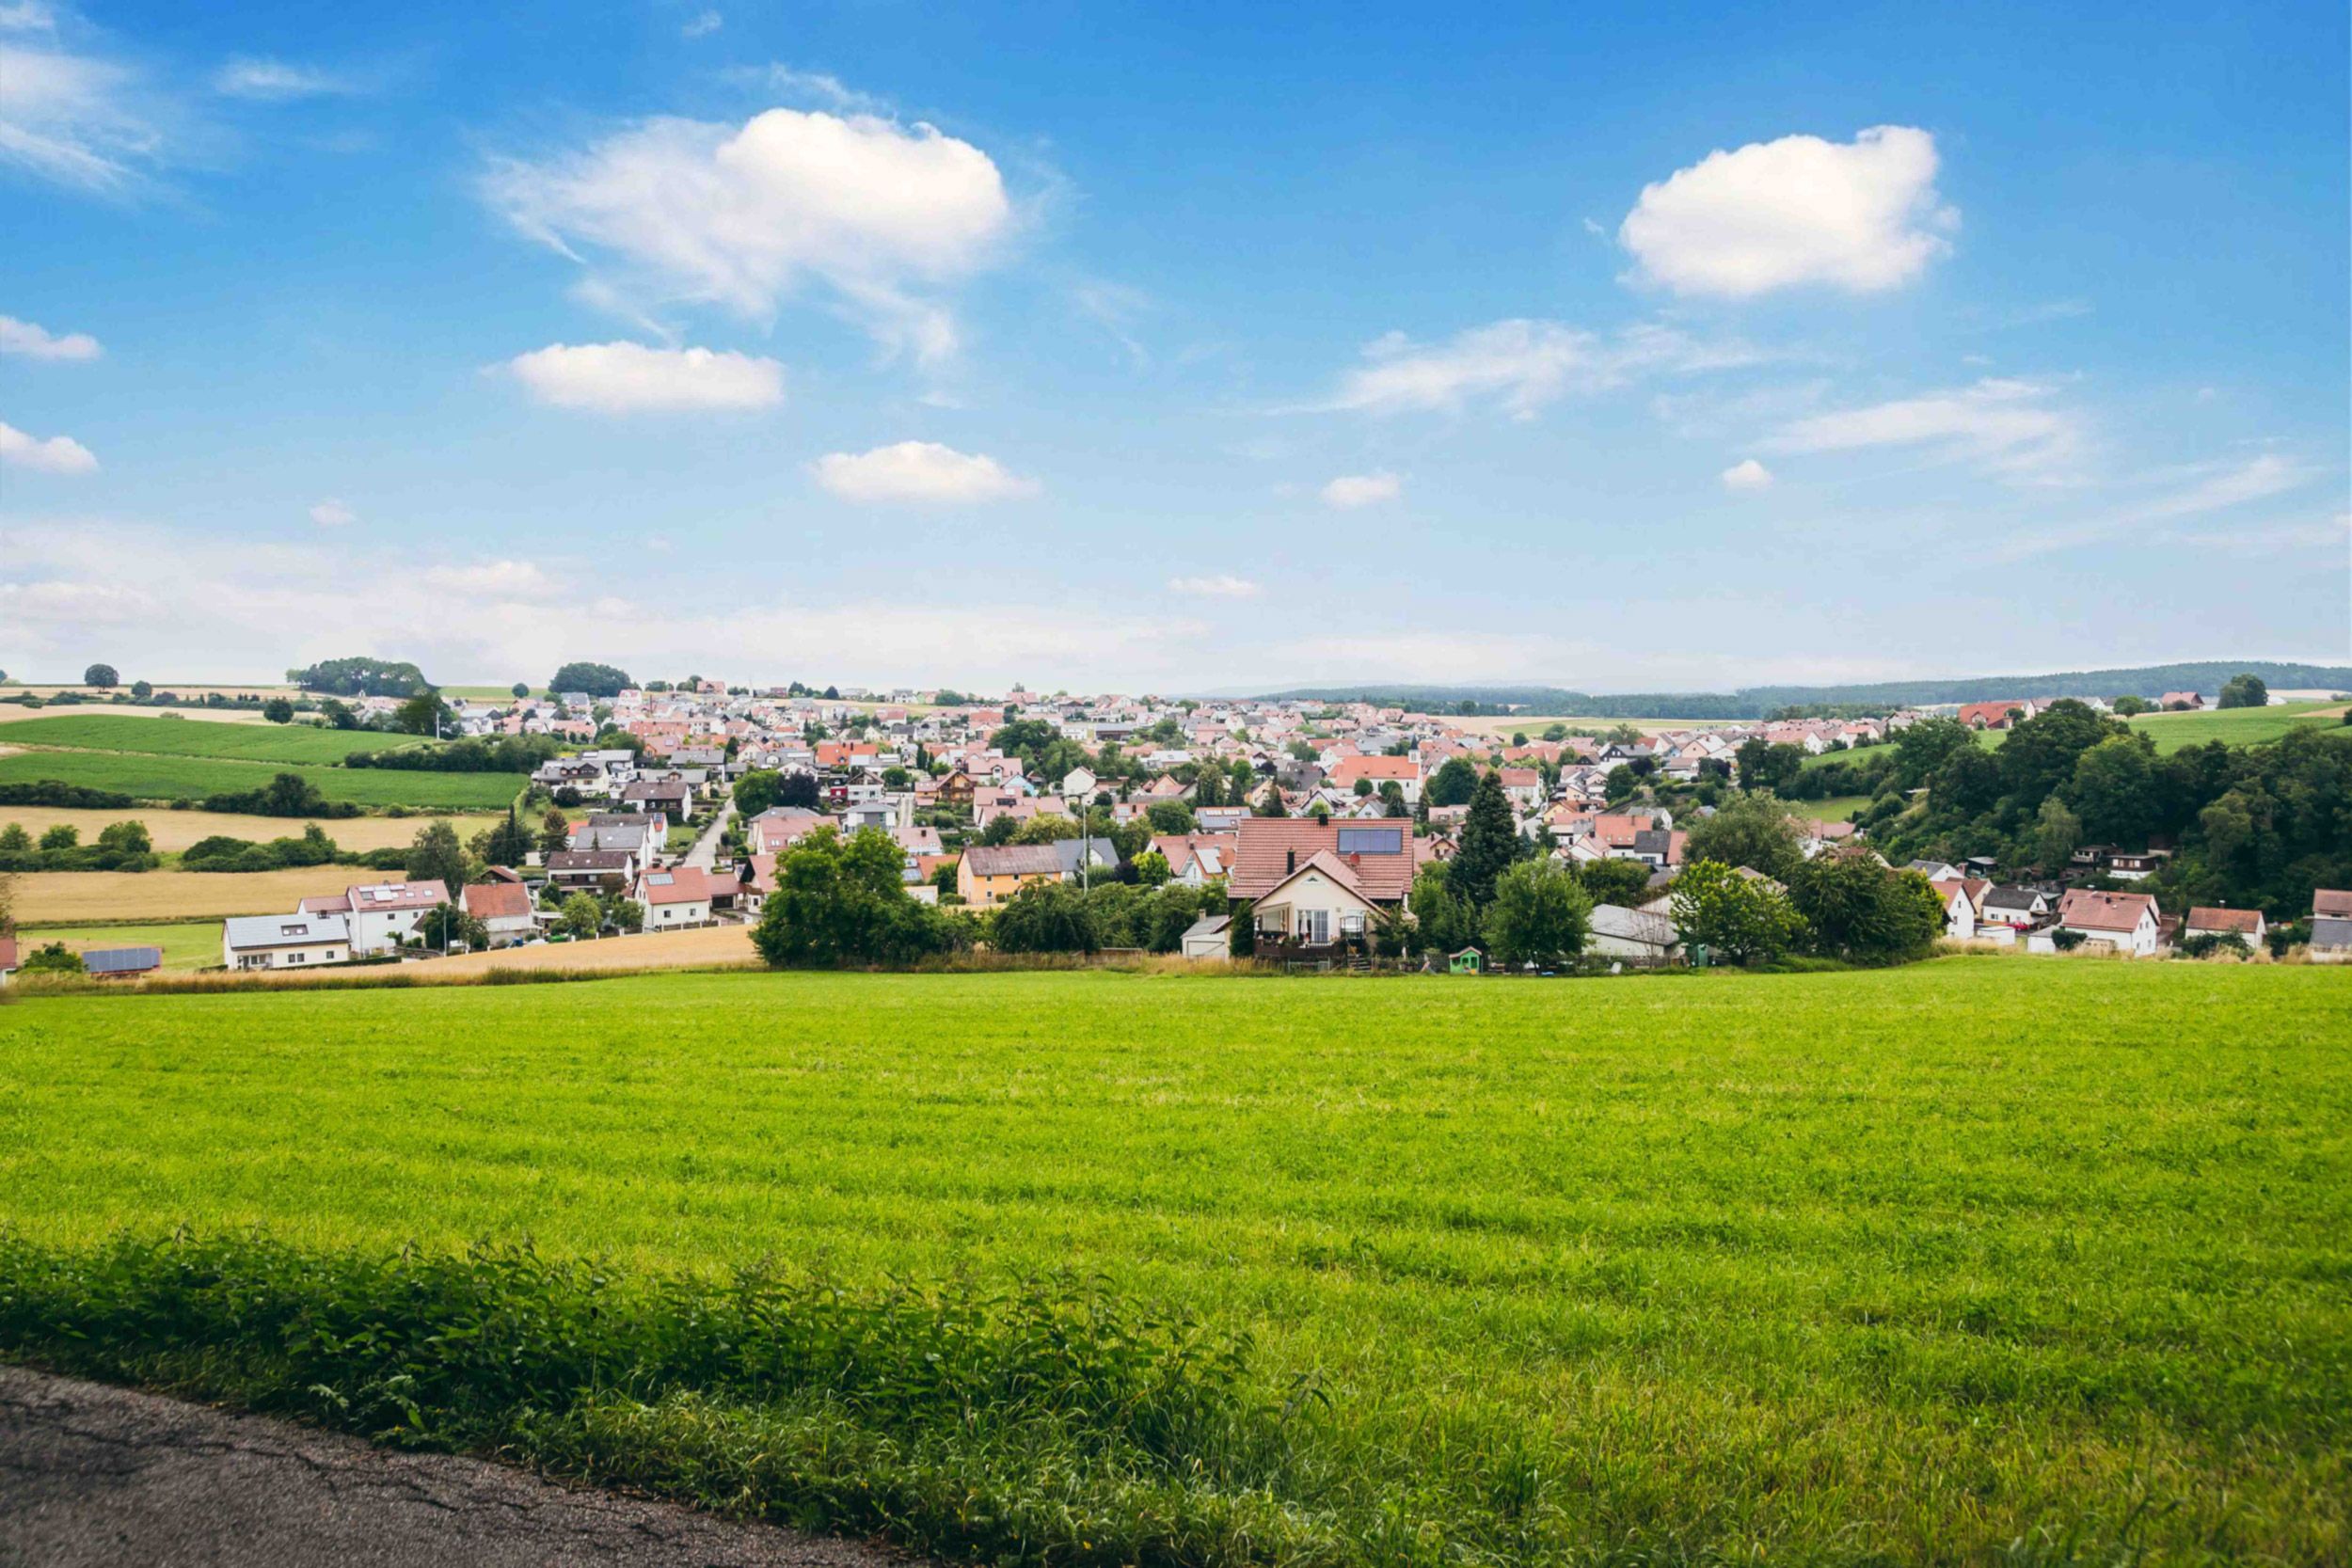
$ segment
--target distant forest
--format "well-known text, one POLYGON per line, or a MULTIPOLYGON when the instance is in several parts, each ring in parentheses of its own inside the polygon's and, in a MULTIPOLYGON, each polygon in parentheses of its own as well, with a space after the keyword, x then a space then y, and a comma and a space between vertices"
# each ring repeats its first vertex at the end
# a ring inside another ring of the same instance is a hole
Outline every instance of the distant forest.
POLYGON ((2235 673, 2253 673, 2274 690, 2306 689, 2352 691, 2352 667, 2248 660, 2224 660, 2017 676, 1996 676, 1835 686, 1781 686, 1744 688, 1729 693, 1683 692, 1595 694, 1545 686, 1314 686, 1267 694, 1276 700, 1364 701, 1427 711, 1697 720, 1761 719, 1787 708, 1859 711, 1977 701, 2069 696, 2155 698, 2170 690, 2195 690, 2210 696, 2235 673))

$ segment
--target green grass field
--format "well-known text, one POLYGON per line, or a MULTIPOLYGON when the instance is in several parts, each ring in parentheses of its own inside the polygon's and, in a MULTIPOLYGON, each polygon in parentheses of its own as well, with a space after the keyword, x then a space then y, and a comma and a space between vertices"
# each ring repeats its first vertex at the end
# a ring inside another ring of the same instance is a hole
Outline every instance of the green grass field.
POLYGON ((233 724, 188 719, 72 716, 23 721, 8 727, 8 745, 75 748, 154 755, 338 765, 355 751, 400 749, 434 744, 415 737, 319 728, 309 725, 233 724))
MULTIPOLYGON (((524 774, 407 771, 89 751, 25 751, 0 756, 0 784, 52 780, 126 794, 142 800, 197 800, 215 793, 248 791, 265 786, 278 771, 294 771, 310 781, 326 800, 361 805, 473 810, 503 810, 527 782, 524 774)), ((107 725, 129 725, 136 720, 98 721, 107 725)))
POLYGON ((72 950, 145 945, 160 947, 164 955, 163 969, 167 973, 187 973, 209 966, 216 967, 222 962, 221 923, 217 920, 141 924, 21 927, 17 935, 27 949, 61 941, 72 950))
POLYGON ((2322 712, 2332 714, 2342 704, 2320 702, 2296 702, 2265 707, 2138 715, 2127 721, 2151 736, 2159 753, 2168 754, 2188 746, 2219 740, 2235 745, 2249 745, 2275 739, 2301 727, 2339 723, 2338 719, 2318 717, 2322 712))
POLYGON ((1826 798, 1819 800, 1788 802, 1791 809, 1803 816, 1820 821, 1845 822, 1855 810, 1869 804, 1871 797, 1856 795, 1826 798))
MULTIPOLYGON (((1095 974, 908 976, 710 974, 492 989, 31 999, 0 1008, 0 1227, 40 1246, 248 1225, 322 1250, 518 1238, 637 1268, 712 1270, 763 1256, 855 1286, 892 1277, 980 1289, 1069 1270, 1248 1336, 1248 1374, 1288 1447, 1266 1505, 1350 1544, 1311 1562, 2342 1562, 2352 1550, 2352 975, 2317 968, 1972 958, 1878 973, 1544 983, 1430 979, 1320 982, 1095 974)), ((600 1473, 742 1500, 714 1456, 721 1416, 691 1402, 602 1417, 600 1473), (676 1448, 675 1465, 630 1462, 631 1445, 676 1448)), ((867 1521, 850 1488, 819 1486, 746 1457, 780 1516, 867 1521)), ((869 1463, 921 1467, 919 1443, 869 1463)))

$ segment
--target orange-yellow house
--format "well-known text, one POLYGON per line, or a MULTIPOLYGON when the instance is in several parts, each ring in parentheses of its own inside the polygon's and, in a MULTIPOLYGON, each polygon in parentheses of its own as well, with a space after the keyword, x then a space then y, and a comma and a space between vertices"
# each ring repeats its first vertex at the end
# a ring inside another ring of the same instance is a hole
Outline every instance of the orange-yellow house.
POLYGON ((1036 882, 1060 879, 1061 858, 1052 845, 1016 846, 975 846, 965 848, 958 867, 957 891, 968 905, 983 908, 994 907, 1012 897, 1022 886, 1036 882))

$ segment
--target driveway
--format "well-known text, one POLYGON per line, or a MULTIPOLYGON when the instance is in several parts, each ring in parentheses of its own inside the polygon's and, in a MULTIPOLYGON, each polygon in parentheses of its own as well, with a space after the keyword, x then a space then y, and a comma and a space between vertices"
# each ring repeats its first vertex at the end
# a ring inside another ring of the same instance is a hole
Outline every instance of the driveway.
POLYGON ((0 1367, 0 1564, 44 1568, 112 1568, 128 1563, 188 1568, 541 1568, 575 1564, 653 1568, 905 1568, 905 1560, 854 1543, 720 1520, 675 1506, 560 1485, 479 1460, 380 1449, 356 1438, 9 1367, 0 1367))
POLYGON ((712 819, 680 861, 680 864, 708 871, 714 869, 719 844, 727 825, 736 816, 736 806, 730 795, 723 802, 722 811, 712 819))

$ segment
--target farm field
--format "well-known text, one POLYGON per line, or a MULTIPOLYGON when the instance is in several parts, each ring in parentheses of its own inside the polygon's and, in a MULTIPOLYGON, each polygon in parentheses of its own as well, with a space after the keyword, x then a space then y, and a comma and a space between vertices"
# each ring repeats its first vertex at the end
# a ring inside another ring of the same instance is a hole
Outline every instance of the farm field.
POLYGON ((2188 746, 2219 740, 2235 745, 2254 744, 2278 738, 2303 726, 2339 722, 2344 705, 2323 701, 2282 704, 2266 707, 2139 715, 2127 721, 2151 736, 2159 753, 2169 754, 2188 746))
POLYGON ((259 710, 224 708, 191 710, 178 707, 122 705, 86 705, 63 709, 25 707, 12 703, 0 703, 0 725, 65 718, 149 719, 174 718, 208 723, 256 726, 268 723, 259 710))
POLYGON ((1467 716, 1451 718, 1447 721, 1464 730, 1507 737, 1515 732, 1525 732, 1532 739, 1539 737, 1543 727, 1556 723, 1581 729, 1608 729, 1624 722, 1648 734, 1669 729, 1709 729, 1740 721, 1732 720, 1622 719, 1571 716, 1467 716))
POLYGON ((9 745, 84 749, 156 755, 335 765, 355 751, 405 749, 434 744, 417 737, 326 729, 305 724, 221 724, 203 719, 94 717, 41 716, 14 724, 7 733, 9 745))
POLYGON ((523 774, 423 772, 145 754, 119 752, 20 750, 0 757, 0 784, 50 780, 127 794, 143 800, 192 800, 221 792, 243 792, 266 786, 277 772, 293 770, 309 780, 326 800, 361 805, 484 811, 503 811, 527 782, 523 774))
MULTIPOLYGON (((155 691, 168 691, 183 699, 199 699, 215 693, 229 699, 247 697, 262 701, 278 694, 292 698, 302 695, 298 689, 289 684, 254 685, 197 683, 153 680, 149 683, 155 691)), ((30 694, 45 700, 68 692, 103 702, 108 694, 84 685, 24 684, 10 682, 0 688, 8 695, 30 694)), ((127 687, 117 689, 127 692, 127 687)))
MULTIPOLYGON (((544 986, 20 999, 0 1012, 0 1226, 43 1246, 252 1226, 317 1250, 532 1237, 545 1255, 596 1254, 619 1267, 713 1271, 763 1257, 847 1284, 1098 1276, 1121 1298, 1248 1333, 1247 1375, 1285 1424, 1277 1503, 1341 1544, 1315 1561, 2211 1561, 2341 1562, 2352 1545, 2352 984, 2316 968, 1960 958, 1886 973, 1543 983, 1429 978, 1317 981, 1096 974, 946 975, 693 974, 544 986)), ((692 1409, 607 1430, 609 1444, 695 1442, 692 1409)), ((790 1492, 790 1466, 767 1471, 780 1508, 825 1509, 848 1491, 790 1492)))
POLYGON ((337 892, 361 881, 404 881, 405 873, 377 871, 358 866, 332 864, 248 873, 154 871, 145 872, 36 872, 15 877, 15 917, 25 925, 129 920, 179 921, 243 914, 290 912, 304 896, 337 892))
POLYGON ((692 930, 605 937, 596 941, 543 943, 435 959, 407 967, 406 972, 424 981, 455 981, 495 970, 634 971, 657 968, 711 968, 759 963, 747 926, 723 926, 692 930))
POLYGON ((19 928, 19 938, 26 950, 58 942, 76 952, 103 948, 146 945, 161 948, 164 957, 163 969, 167 974, 183 974, 221 963, 221 927, 214 921, 185 921, 155 924, 65 926, 19 928))
MULTIPOLYGON (((301 834, 308 823, 299 819, 151 807, 113 810, 0 805, 0 827, 20 823, 34 839, 55 825, 76 827, 84 844, 91 844, 104 827, 122 819, 144 823, 159 853, 176 853, 207 837, 222 835, 261 842, 301 834)), ((342 849, 358 851, 408 846, 431 817, 376 816, 327 819, 319 824, 342 849)), ((447 816, 462 838, 469 838, 499 819, 491 815, 447 816)))

